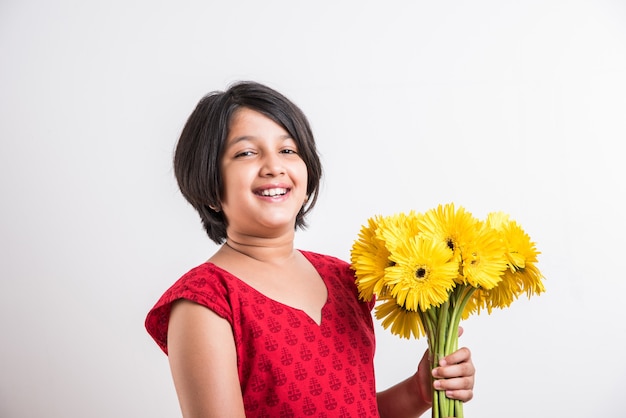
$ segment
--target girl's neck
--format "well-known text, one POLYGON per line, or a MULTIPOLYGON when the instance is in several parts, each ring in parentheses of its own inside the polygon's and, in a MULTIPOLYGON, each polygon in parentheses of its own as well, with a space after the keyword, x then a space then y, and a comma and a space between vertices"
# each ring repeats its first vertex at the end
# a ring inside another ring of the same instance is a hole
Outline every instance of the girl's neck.
POLYGON ((295 253, 293 237, 271 238, 244 238, 234 237, 229 235, 222 248, 227 251, 231 251, 260 262, 280 264, 288 260, 292 259, 295 253))

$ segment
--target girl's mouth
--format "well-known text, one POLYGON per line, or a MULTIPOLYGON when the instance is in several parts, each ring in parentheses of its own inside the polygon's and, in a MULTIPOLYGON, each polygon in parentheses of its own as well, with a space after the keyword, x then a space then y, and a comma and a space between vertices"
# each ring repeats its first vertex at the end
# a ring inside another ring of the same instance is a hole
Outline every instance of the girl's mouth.
POLYGON ((268 188, 270 189, 265 189, 258 192, 256 193, 262 196, 270 196, 268 197, 280 196, 285 195, 288 191, 288 189, 284 188, 268 188))

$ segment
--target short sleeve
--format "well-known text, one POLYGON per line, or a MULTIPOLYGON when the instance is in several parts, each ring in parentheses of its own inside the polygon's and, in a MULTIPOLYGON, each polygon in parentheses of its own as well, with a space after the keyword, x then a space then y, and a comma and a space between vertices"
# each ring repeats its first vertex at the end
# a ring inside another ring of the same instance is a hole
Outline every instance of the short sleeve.
POLYGON ((211 264, 206 263, 191 270, 174 283, 160 298, 147 315, 145 325, 147 331, 161 349, 167 355, 167 337, 170 314, 173 303, 181 299, 186 299, 206 307, 225 319, 232 324, 233 319, 227 280, 224 273, 211 264))

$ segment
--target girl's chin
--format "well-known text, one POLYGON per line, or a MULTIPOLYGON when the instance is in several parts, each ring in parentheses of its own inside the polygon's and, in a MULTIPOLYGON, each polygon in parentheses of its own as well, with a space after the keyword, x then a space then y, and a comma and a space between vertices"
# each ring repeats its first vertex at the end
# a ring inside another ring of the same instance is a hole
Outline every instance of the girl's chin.
POLYGON ((287 234, 292 234, 295 230, 295 217, 288 218, 276 217, 270 217, 272 218, 257 219, 256 225, 248 225, 248 227, 240 228, 231 231, 243 236, 254 236, 266 238, 278 237, 287 234))

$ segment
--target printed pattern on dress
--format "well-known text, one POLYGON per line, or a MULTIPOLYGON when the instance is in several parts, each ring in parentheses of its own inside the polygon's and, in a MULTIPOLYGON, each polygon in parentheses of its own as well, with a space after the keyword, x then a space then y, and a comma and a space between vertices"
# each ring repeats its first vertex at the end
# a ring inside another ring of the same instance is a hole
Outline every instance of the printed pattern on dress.
POLYGON ((319 325, 304 312, 270 299, 234 276, 209 263, 197 267, 181 278, 162 298, 148 315, 146 327, 166 353, 166 340, 158 341, 166 334, 168 310, 171 302, 181 297, 193 300, 208 307, 231 322, 237 348, 239 378, 241 383, 245 410, 248 417, 324 417, 355 418, 378 417, 373 362, 375 346, 371 312, 372 305, 359 301, 352 271, 347 263, 333 257, 302 251, 323 279, 328 291, 328 299, 322 310, 321 321, 319 325))

